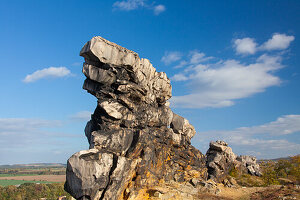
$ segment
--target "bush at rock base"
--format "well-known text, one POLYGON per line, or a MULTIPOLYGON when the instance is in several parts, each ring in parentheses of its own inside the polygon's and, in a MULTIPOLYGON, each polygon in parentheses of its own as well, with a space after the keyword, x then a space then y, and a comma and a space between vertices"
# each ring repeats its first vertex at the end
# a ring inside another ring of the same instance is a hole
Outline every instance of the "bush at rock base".
POLYGON ((68 199, 70 199, 70 195, 66 192, 64 190, 63 183, 43 184, 28 183, 24 183, 18 187, 14 186, 13 185, 4 187, 0 187, 0 200, 22 200, 26 199, 31 200, 43 198, 51 199, 55 200, 60 196, 67 196, 68 199))
POLYGON ((259 164, 262 171, 262 177, 252 176, 247 174, 241 173, 237 168, 232 168, 229 172, 229 176, 236 178, 237 183, 242 186, 253 187, 259 187, 266 186, 283 184, 287 183, 300 184, 300 155, 299 155, 286 159, 281 159, 277 161, 273 161, 271 160, 267 161, 263 161, 259 164), (285 180, 285 183, 282 182, 285 180))

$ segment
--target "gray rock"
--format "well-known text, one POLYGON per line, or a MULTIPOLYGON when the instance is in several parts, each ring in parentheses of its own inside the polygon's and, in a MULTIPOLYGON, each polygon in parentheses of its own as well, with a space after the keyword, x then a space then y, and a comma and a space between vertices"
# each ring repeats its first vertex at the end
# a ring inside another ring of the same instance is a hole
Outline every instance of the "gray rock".
POLYGON ((194 128, 189 122, 188 120, 174 113, 173 112, 173 117, 171 123, 171 127, 174 131, 176 133, 186 136, 188 139, 189 140, 194 136, 196 132, 194 128))
POLYGON ((133 136, 134 134, 132 130, 130 129, 118 129, 120 130, 104 131, 93 131, 91 135, 91 137, 90 148, 94 148, 99 149, 99 150, 104 149, 109 152, 111 152, 119 156, 125 156, 125 155, 131 144, 133 140, 133 136))
POLYGON ((66 180, 67 178, 65 188, 67 192, 71 193, 74 198, 79 199, 84 197, 92 199, 99 199, 103 191, 106 187, 109 181, 109 174, 111 169, 113 165, 113 155, 111 154, 99 152, 98 150, 94 149, 88 150, 83 150, 72 155, 69 159, 67 163, 66 180))
POLYGON ((157 72, 148 59, 140 59, 136 53, 100 37, 93 37, 82 49, 80 54, 85 60, 82 71, 86 78, 82 88, 97 98, 97 106, 85 128, 85 133, 90 145, 88 151, 83 151, 73 155, 68 162, 67 180, 65 185, 68 192, 77 199, 87 199, 116 200, 121 198, 130 200, 139 198, 142 192, 152 193, 151 188, 157 187, 163 180, 167 182, 173 180, 171 187, 175 190, 175 185, 181 185, 187 188, 183 196, 193 199, 193 195, 197 194, 197 188, 193 188, 189 182, 192 178, 196 177, 205 180, 207 176, 204 155, 192 146, 190 141, 196 132, 193 126, 185 119, 173 113, 170 108, 168 101, 171 97, 172 86, 165 72, 157 72))
POLYGON ((217 180, 219 182, 224 182, 226 177, 231 169, 237 169, 242 172, 248 173, 252 175, 261 176, 261 172, 259 166, 256 162, 256 158, 252 156, 236 156, 226 142, 218 140, 218 141, 214 142, 210 142, 210 147, 207 152, 206 154, 207 158, 207 166, 208 170, 209 178, 217 180))
POLYGON ((138 54, 134 52, 124 48, 103 38, 98 36, 99 37, 94 37, 87 43, 84 46, 80 52, 80 55, 93 61, 99 61, 103 63, 107 63, 115 65, 134 66, 138 64, 139 59, 138 54))
POLYGON ((121 119, 123 116, 123 114, 122 114, 126 108, 119 103, 117 102, 102 101, 104 102, 99 103, 100 107, 102 107, 109 116, 112 117, 116 119, 121 119))
POLYGON ((208 150, 206 154, 207 160, 207 164, 209 176, 212 179, 214 179, 220 182, 226 177, 231 169, 235 166, 236 162, 236 156, 226 142, 222 141, 218 141, 214 142, 210 142, 210 145, 208 150))
POLYGON ((253 175, 260 176, 262 175, 259 165, 258 163, 257 165, 257 161, 256 157, 252 156, 242 155, 237 157, 237 161, 241 162, 241 165, 246 168, 247 168, 249 174, 253 175))
POLYGON ((109 85, 115 82, 116 81, 116 77, 114 73, 110 71, 102 69, 86 63, 85 64, 84 62, 82 71, 86 77, 90 79, 100 83, 103 84, 107 84, 109 85))

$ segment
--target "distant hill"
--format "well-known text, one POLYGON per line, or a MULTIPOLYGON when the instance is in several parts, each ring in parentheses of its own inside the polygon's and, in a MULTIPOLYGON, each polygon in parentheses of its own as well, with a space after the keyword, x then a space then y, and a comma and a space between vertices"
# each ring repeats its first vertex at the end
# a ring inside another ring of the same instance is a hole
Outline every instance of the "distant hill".
POLYGON ((5 168, 7 169, 22 168, 40 168, 57 167, 66 167, 66 164, 58 163, 32 163, 30 164, 21 164, 5 165, 0 165, 0 169, 3 168, 1 169, 5 168))
MULTIPOLYGON (((288 156, 290 157, 284 157, 272 159, 262 159, 257 162, 261 162, 272 161, 276 162, 280 160, 290 160, 292 159, 290 158, 294 156, 288 156)), ((300 156, 300 154, 296 155, 295 156, 300 156)))

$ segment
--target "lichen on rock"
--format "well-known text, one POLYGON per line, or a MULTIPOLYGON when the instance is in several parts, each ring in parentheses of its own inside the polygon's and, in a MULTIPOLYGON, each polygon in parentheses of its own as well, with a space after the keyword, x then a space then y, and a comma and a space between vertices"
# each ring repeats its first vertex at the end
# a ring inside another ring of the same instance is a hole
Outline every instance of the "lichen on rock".
MULTIPOLYGON (((97 98, 97 106, 85 128, 85 134, 90 145, 90 150, 86 150, 76 153, 68 160, 67 171, 67 180, 64 187, 75 199, 138 199, 142 196, 160 195, 163 191, 156 188, 162 185, 168 187, 172 192, 179 185, 194 189, 190 183, 192 179, 207 180, 206 158, 201 152, 192 146, 190 141, 196 132, 193 126, 184 118, 172 112, 167 101, 171 98, 171 86, 170 81, 164 72, 157 72, 148 59, 140 59, 138 54, 114 43, 108 41, 101 37, 94 37, 84 45, 80 53, 84 58, 83 73, 86 77, 83 88, 97 98)), ((184 196, 184 192, 178 195, 184 196)))

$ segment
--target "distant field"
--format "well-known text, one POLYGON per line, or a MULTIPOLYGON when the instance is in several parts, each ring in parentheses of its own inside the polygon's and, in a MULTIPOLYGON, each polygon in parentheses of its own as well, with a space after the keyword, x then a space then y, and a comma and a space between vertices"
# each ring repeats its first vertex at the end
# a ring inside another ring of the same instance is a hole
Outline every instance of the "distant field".
POLYGON ((0 186, 6 186, 13 185, 17 185, 25 183, 52 183, 54 182, 44 181, 34 181, 18 180, 0 180, 0 186))
POLYGON ((27 181, 36 181, 55 182, 65 182, 65 175, 30 175, 21 176, 17 175, 19 176, 12 176, 0 177, 0 181, 5 180, 9 181, 10 180, 27 181))
POLYGON ((36 176, 39 174, 0 174, 0 177, 8 177, 21 176, 36 176))

